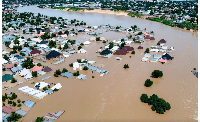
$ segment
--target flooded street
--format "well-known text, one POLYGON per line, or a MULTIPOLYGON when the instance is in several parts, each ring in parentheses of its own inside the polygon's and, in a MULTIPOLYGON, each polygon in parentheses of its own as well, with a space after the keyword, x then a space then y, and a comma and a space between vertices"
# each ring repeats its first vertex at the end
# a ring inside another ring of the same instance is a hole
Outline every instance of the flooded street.
MULTIPOLYGON (((91 44, 83 46, 83 49, 87 50, 87 54, 74 54, 68 58, 66 58, 64 62, 58 65, 50 64, 54 61, 48 61, 45 63, 34 59, 35 62, 41 63, 45 66, 52 67, 53 71, 29 81, 7 90, 2 93, 13 91, 17 93, 18 97, 25 100, 30 99, 36 102, 32 109, 28 112, 23 121, 26 122, 35 120, 37 117, 41 117, 48 113, 56 112, 61 110, 65 110, 65 113, 57 120, 54 122, 103 122, 126 122, 130 121, 139 122, 144 122, 152 120, 152 122, 162 121, 165 122, 188 122, 197 121, 198 113, 198 80, 191 72, 192 69, 198 67, 198 35, 194 33, 170 27, 154 22, 146 20, 133 18, 126 16, 120 16, 104 14, 87 13, 79 12, 69 12, 50 9, 41 9, 34 6, 26 6, 18 9, 18 12, 27 12, 40 13, 49 16, 63 17, 69 19, 75 19, 86 22, 87 24, 92 26, 94 25, 109 24, 115 26, 129 27, 135 25, 141 28, 145 28, 150 31, 154 31, 156 41, 147 41, 141 45, 145 48, 142 50, 138 50, 137 47, 142 44, 131 44, 130 46, 134 47, 136 55, 129 54, 122 56, 122 60, 116 60, 114 55, 108 59, 106 58, 97 57, 97 50, 105 45, 101 42, 91 42, 91 44), (69 70, 69 72, 76 72, 68 65, 82 58, 84 58, 90 61, 96 61, 96 64, 100 69, 109 71, 110 72, 102 77, 97 72, 91 73, 91 70, 85 71, 80 71, 80 74, 85 74, 87 79, 85 80, 74 80, 76 77, 67 78, 60 76, 56 79, 53 75, 56 70, 65 68, 69 70), (52 77, 44 81, 48 83, 61 83, 62 87, 59 91, 45 97, 41 100, 34 99, 17 91, 18 88, 27 85, 33 88, 35 86, 30 82, 38 82, 43 78, 51 75, 52 77), (169 54, 175 58, 165 64, 148 62, 141 62, 145 49, 157 44, 160 39, 164 39, 167 41, 166 45, 175 47, 175 51, 169 54), (144 93, 149 95, 156 94, 171 104, 171 110, 167 111, 164 115, 160 115, 152 111, 150 106, 140 101, 140 96, 144 93), (159 70, 163 71, 163 77, 159 79, 151 78, 150 75, 153 70, 159 70), (145 79, 150 79, 155 83, 149 88, 144 86, 145 79), (129 69, 123 69, 124 64, 129 64, 129 69), (132 55, 132 59, 128 57, 132 55), (94 74, 95 78, 91 78, 94 74)), ((104 32, 99 36, 102 36, 109 40, 117 40, 126 36, 125 34, 114 32, 104 32)), ((83 35, 76 37, 70 37, 70 39, 76 39, 77 42, 84 42, 89 40, 90 36, 88 36, 83 35)))

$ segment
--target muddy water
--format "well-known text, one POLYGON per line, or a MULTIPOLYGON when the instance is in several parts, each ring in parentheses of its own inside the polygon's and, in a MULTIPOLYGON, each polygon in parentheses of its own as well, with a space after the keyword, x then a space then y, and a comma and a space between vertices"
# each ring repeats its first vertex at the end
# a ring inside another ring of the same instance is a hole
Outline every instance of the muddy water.
MULTIPOLYGON (((57 92, 51 95, 46 96, 43 100, 38 100, 31 98, 18 92, 18 97, 22 97, 22 99, 30 99, 37 102, 24 118, 24 122, 35 120, 36 117, 43 116, 47 113, 61 110, 65 110, 65 113, 56 122, 77 121, 84 121, 88 122, 93 121, 154 121, 166 121, 181 122, 196 121, 197 117, 198 95, 198 80, 191 72, 192 69, 198 66, 198 59, 197 55, 198 47, 197 35, 189 32, 168 27, 159 23, 122 16, 90 13, 83 13, 69 12, 54 10, 45 10, 30 6, 17 9, 20 12, 39 12, 46 15, 59 17, 60 16, 70 19, 76 19, 85 21, 90 25, 110 24, 113 25, 125 26, 137 25, 141 28, 146 28, 155 32, 156 41, 147 41, 141 45, 145 48, 144 49, 153 45, 163 38, 167 40, 167 46, 175 46, 175 51, 169 55, 175 56, 174 60, 167 62, 167 64, 145 62, 141 62, 144 50, 138 50, 137 48, 140 44, 130 44, 134 47, 136 54, 129 59, 130 53, 126 56, 122 56, 122 60, 119 61, 115 60, 116 55, 108 59, 97 57, 96 51, 105 44, 101 42, 92 42, 90 45, 82 47, 88 51, 86 54, 75 54, 68 58, 66 58, 64 62, 56 66, 50 63, 56 62, 54 61, 49 61, 45 64, 41 62, 42 64, 50 66, 54 71, 48 73, 33 80, 17 86, 6 91, 7 92, 14 91, 18 88, 27 85, 31 87, 34 86, 30 83, 39 81, 46 76, 53 75, 53 72, 57 69, 67 68, 70 72, 74 72, 72 68, 69 67, 69 63, 75 62, 77 58, 85 58, 89 60, 97 61, 96 65, 101 69, 109 70, 109 73, 101 78, 100 74, 95 72, 92 75, 91 70, 79 72, 83 74, 86 74, 87 80, 74 80, 75 77, 68 78, 58 77, 59 78, 52 77, 44 81, 48 83, 61 83, 63 87, 57 92), (140 97, 142 93, 146 93, 149 95, 156 94, 171 104, 172 109, 163 115, 155 114, 148 105, 140 102, 140 97), (154 79, 150 77, 151 72, 156 69, 163 71, 164 75, 161 79, 154 79), (148 88, 144 87, 144 82, 146 79, 150 79, 154 81, 153 87, 148 88), (129 64, 129 69, 123 69, 123 64, 129 64), (94 74, 95 78, 91 78, 94 74)), ((125 35, 111 32, 105 32, 101 35, 110 40, 125 37, 125 35)), ((89 37, 79 36, 81 37, 70 37, 71 39, 75 39, 80 42, 83 42, 89 39, 89 37)), ((41 61, 33 60, 37 62, 41 61)))

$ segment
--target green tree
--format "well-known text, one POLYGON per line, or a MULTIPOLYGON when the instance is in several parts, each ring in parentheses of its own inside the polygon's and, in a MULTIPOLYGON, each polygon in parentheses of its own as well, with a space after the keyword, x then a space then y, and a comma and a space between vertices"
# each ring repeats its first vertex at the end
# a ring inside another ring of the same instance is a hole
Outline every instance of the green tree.
POLYGON ((127 65, 129 64, 125 64, 123 68, 125 68, 125 69, 130 67, 127 65))
POLYGON ((58 70, 55 71, 57 72, 54 72, 58 75, 61 75, 61 72, 59 68, 58 70))
POLYGON ((10 58, 6 55, 5 55, 2 57, 6 60, 8 60, 10 58))
POLYGON ((96 37, 96 41, 100 41, 100 37, 96 37))
POLYGON ((17 97, 17 96, 14 92, 11 97, 12 99, 16 99, 17 97))
POLYGON ((18 104, 17 107, 21 107, 21 104, 18 104))
POLYGON ((148 101, 148 95, 146 94, 142 94, 140 98, 141 102, 147 103, 148 101))
POLYGON ((148 53, 149 53, 149 48, 146 48, 145 52, 148 53))
POLYGON ((40 63, 38 63, 37 66, 42 66, 42 64, 40 63))
POLYGON ((63 68, 62 73, 68 72, 69 71, 65 68, 63 68))
POLYGON ((60 31, 59 30, 58 35, 61 35, 62 33, 62 31, 60 31))
POLYGON ((44 121, 43 117, 36 117, 38 118, 34 121, 37 122, 43 122, 44 121))
POLYGON ((12 78, 11 83, 16 83, 18 81, 14 78, 12 78))
POLYGON ((83 47, 79 46, 78 49, 79 50, 83 47))
POLYGON ((13 103, 12 103, 15 108, 16 104, 13 100, 13 103))
POLYGON ((131 54, 135 54, 135 53, 134 49, 131 53, 131 54))
POLYGON ((9 122, 13 121, 17 122, 15 121, 18 121, 19 117, 20 119, 21 117, 22 116, 14 112, 12 112, 12 113, 7 119, 9 122))
POLYGON ((68 44, 66 43, 65 42, 63 49, 63 50, 69 48, 68 44))
POLYGON ((151 75, 152 75, 153 78, 158 78, 163 76, 163 75, 162 71, 158 70, 154 70, 151 75))
POLYGON ((148 78, 145 82, 144 86, 149 87, 153 84, 153 83, 154 82, 149 79, 148 78))
POLYGON ((84 65, 83 70, 88 70, 88 68, 89 67, 85 66, 84 65))
POLYGON ((19 99, 16 101, 19 103, 22 101, 19 99))
POLYGON ((37 77, 37 71, 33 71, 35 72, 32 72, 32 76, 35 77, 37 77))
POLYGON ((69 35, 69 31, 67 29, 64 33, 68 36, 69 35))

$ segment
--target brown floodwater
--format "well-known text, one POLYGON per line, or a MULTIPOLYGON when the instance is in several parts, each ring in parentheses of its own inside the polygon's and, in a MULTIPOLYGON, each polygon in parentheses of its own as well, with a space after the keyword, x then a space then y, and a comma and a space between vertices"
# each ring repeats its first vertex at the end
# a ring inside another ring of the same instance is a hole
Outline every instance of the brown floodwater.
MULTIPOLYGON (((104 14, 86 13, 70 12, 46 9, 40 9, 34 6, 27 7, 23 7, 18 9, 19 12, 31 12, 44 14, 50 16, 63 17, 63 18, 83 20, 89 25, 110 24, 114 26, 119 26, 128 27, 132 25, 136 25, 141 28, 154 31, 156 40, 154 41, 147 41, 141 45, 146 49, 146 48, 156 44, 161 38, 167 40, 166 46, 175 46, 175 51, 169 54, 175 58, 165 64, 158 63, 144 62, 141 61, 145 51, 136 49, 141 44, 131 44, 136 53, 135 55, 129 54, 122 56, 122 61, 115 60, 116 55, 107 59, 105 58, 97 57, 98 53, 95 53, 99 48, 105 45, 101 42, 93 42, 89 45, 82 46, 88 51, 86 54, 74 54, 68 58, 66 58, 64 62, 58 65, 53 65, 54 61, 40 62, 44 65, 51 67, 53 71, 37 78, 9 89, 3 93, 12 91, 17 93, 18 97, 24 100, 30 99, 36 102, 36 103, 23 119, 25 121, 33 121, 37 117, 43 116, 47 113, 58 112, 56 111, 65 110, 65 113, 55 122, 68 122, 81 121, 88 122, 93 121, 102 122, 109 122, 113 121, 117 122, 133 121, 140 122, 150 121, 154 122, 159 121, 167 122, 165 121, 180 122, 197 121, 198 113, 198 80, 191 72, 192 69, 198 67, 198 35, 184 30, 169 27, 155 22, 123 16, 110 15, 104 14), (109 70, 108 74, 101 77, 98 72, 91 73, 91 70, 85 71, 80 71, 81 74, 85 74, 87 78, 86 80, 74 80, 76 77, 66 78, 61 76, 57 78, 53 77, 53 72, 57 69, 67 68, 70 72, 74 72, 68 64, 74 62, 79 58, 84 58, 93 61, 97 61, 95 65, 100 67, 100 69, 109 70), (37 82, 43 78, 51 75, 52 77, 44 81, 48 83, 61 83, 62 87, 59 91, 45 97, 41 101, 27 96, 17 91, 18 88, 26 85, 33 87, 32 81, 37 82), (150 106, 140 101, 140 96, 144 93, 149 95, 156 94, 170 103, 172 108, 163 115, 160 115, 152 111, 150 106), (163 71, 163 77, 158 79, 151 78, 150 75, 153 70, 159 70, 163 71), (143 87, 146 79, 150 79, 155 83, 149 88, 143 87), (123 69, 123 64, 128 64, 130 68, 128 69, 123 69), (132 55, 132 59, 128 57, 132 55), (95 75, 95 79, 91 77, 95 75)), ((110 40, 126 37, 126 35, 115 32, 104 32, 100 35, 110 40)), ((88 41, 90 36, 86 36, 82 35, 77 37, 70 37, 70 39, 75 39, 79 42, 88 41)), ((40 61, 34 59, 35 63, 40 61)))

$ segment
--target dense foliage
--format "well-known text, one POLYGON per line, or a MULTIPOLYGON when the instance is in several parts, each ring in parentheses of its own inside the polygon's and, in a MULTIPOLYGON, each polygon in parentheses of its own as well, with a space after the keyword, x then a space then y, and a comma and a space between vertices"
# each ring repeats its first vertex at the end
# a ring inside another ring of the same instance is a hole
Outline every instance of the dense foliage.
POLYGON ((158 70, 154 70, 151 75, 152 75, 153 78, 158 78, 163 76, 163 75, 162 71, 158 70))
POLYGON ((170 104, 163 99, 158 97, 158 96, 154 94, 153 94, 149 99, 147 94, 142 94, 140 98, 141 102, 148 103, 148 105, 152 105, 151 109, 153 110, 151 111, 156 111, 156 113, 163 114, 165 114, 163 113, 167 111, 165 110, 170 110, 171 108, 170 104))
POLYGON ((154 82, 149 79, 148 78, 145 82, 144 86, 149 87, 153 84, 153 83, 154 82))

